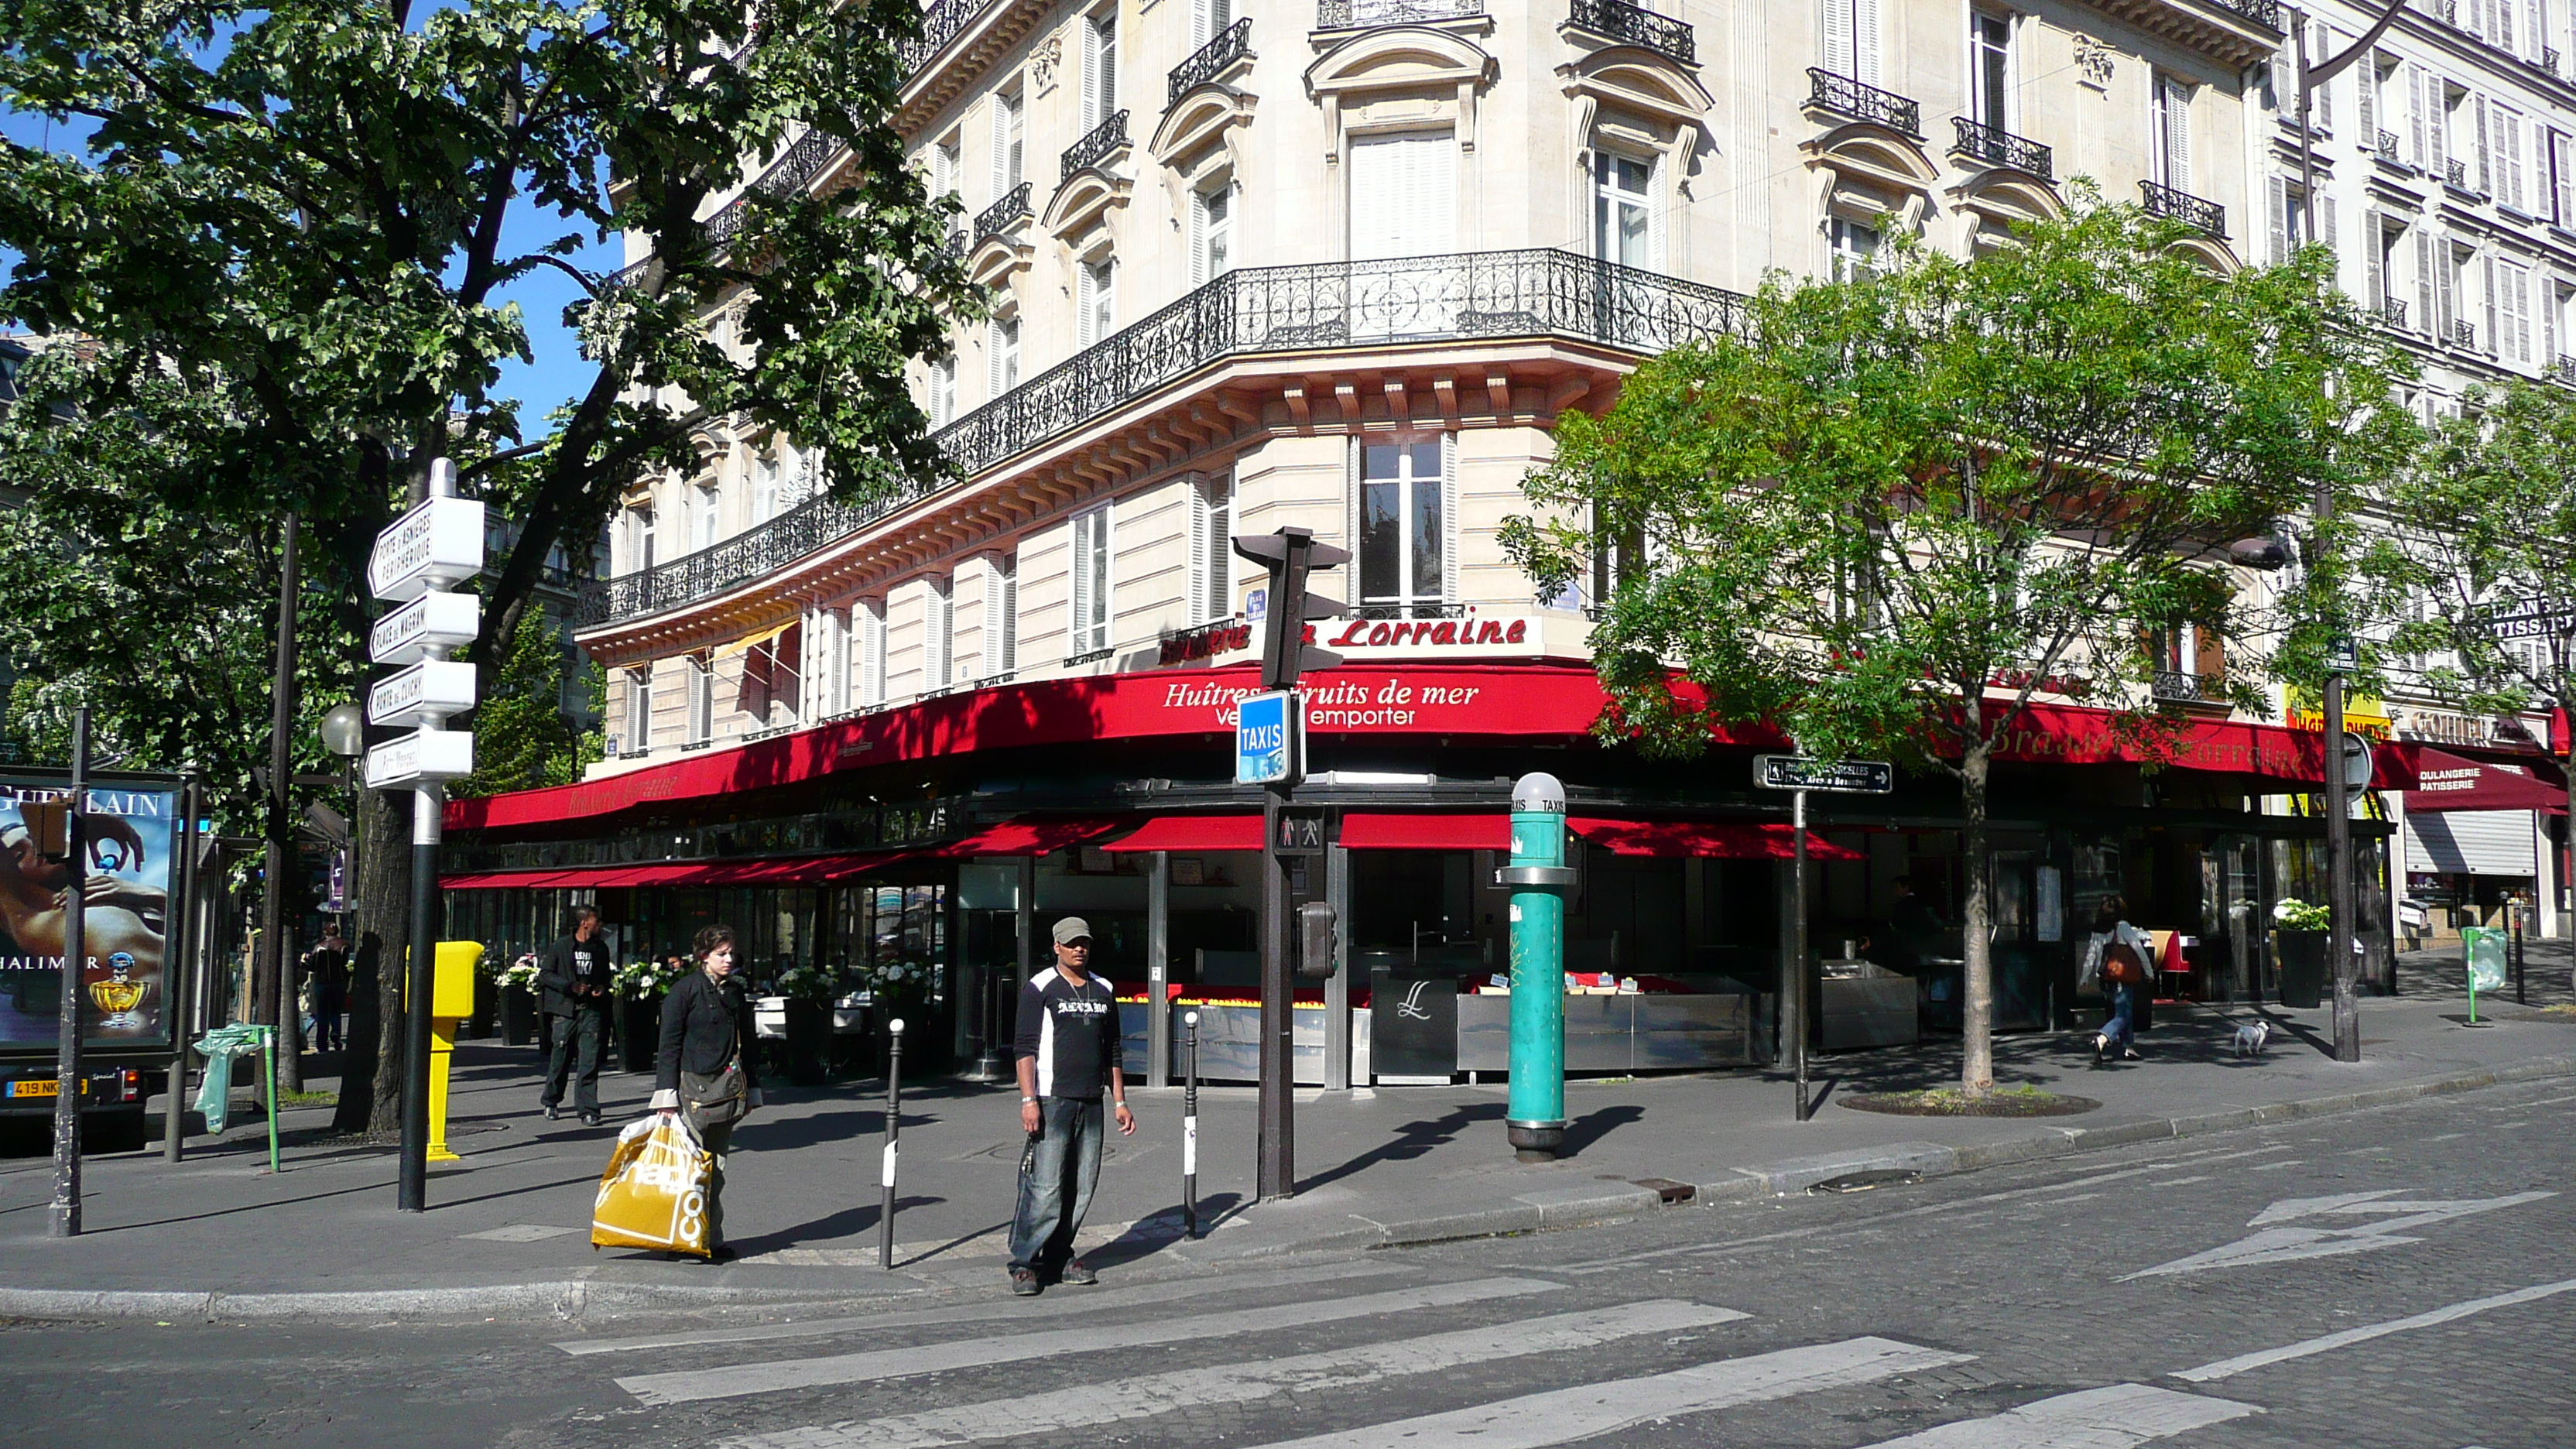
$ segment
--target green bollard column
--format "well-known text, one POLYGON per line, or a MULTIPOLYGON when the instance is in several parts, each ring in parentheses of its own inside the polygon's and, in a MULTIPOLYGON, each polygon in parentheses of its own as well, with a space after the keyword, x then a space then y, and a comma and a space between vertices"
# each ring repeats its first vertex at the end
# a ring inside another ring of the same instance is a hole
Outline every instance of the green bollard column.
POLYGON ((1510 865, 1499 874, 1510 888, 1511 985, 1507 1135, 1519 1161, 1553 1161, 1565 1136, 1564 1079, 1563 890, 1572 884, 1573 872, 1564 866, 1565 790, 1553 775, 1532 772, 1515 783, 1512 800, 1510 865))

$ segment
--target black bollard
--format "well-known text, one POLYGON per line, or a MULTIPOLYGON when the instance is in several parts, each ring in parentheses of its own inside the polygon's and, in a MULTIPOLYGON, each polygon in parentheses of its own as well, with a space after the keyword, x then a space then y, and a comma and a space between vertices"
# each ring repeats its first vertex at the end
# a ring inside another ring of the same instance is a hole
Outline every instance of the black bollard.
POLYGON ((881 1164, 880 1269, 890 1272, 894 1265, 894 1225, 899 1142, 900 1086, 900 1065, 904 1023, 899 1017, 889 1022, 889 1046, 885 1140, 881 1164))
POLYGON ((1194 1240, 1200 1237, 1196 1190, 1198 1131, 1197 1105, 1198 1061, 1198 1012, 1191 1011, 1184 1014, 1185 1034, 1185 1090, 1183 1180, 1185 1231, 1187 1237, 1194 1240))

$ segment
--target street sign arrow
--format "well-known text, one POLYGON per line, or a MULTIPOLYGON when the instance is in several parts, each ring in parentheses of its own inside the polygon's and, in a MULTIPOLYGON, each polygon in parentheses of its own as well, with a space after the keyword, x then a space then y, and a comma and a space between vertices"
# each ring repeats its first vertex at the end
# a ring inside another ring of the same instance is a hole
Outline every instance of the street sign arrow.
POLYGON ((365 760, 365 780, 370 789, 437 783, 472 774, 474 766, 473 737, 470 732, 423 728, 370 749, 365 760))
POLYGON ((476 668, 470 663, 426 659, 378 680, 371 688, 368 715, 370 722, 383 727, 434 726, 451 716, 472 708, 477 700, 476 668))
POLYGON ((485 510, 482 500, 456 497, 432 497, 419 504, 378 535, 369 564, 369 583, 375 598, 404 602, 428 590, 442 589, 477 575, 483 566, 485 510))
POLYGON ((1849 760, 1830 762, 1802 756, 1768 754, 1756 756, 1756 783, 1759 787, 1779 790, 1883 794, 1892 792, 1894 780, 1893 764, 1885 761, 1849 760))
POLYGON ((430 655, 466 647, 474 641, 479 628, 481 599, 476 595, 432 590, 421 594, 378 619, 370 632, 370 653, 374 663, 398 666, 415 663, 430 655))

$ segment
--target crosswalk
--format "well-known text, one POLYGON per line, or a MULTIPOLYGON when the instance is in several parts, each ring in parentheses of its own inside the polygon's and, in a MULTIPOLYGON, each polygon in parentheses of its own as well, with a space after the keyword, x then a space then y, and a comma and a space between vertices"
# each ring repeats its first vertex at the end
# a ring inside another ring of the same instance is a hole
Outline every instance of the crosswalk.
MULTIPOLYGON (((875 1315, 562 1342, 564 1352, 639 1370, 612 1377, 642 1412, 701 1406, 719 1449, 922 1449, 991 1444, 1234 1444, 1246 1449, 1549 1449, 1582 1443, 1621 1449, 1638 1433, 1657 1443, 1756 1443, 1727 1412, 1862 1389, 1878 1395, 1977 1361, 1975 1353, 1869 1334, 1768 1347, 1761 1315, 1672 1295, 1572 1306, 1577 1286, 1533 1272, 1442 1280, 1395 1263, 1242 1274, 875 1315)), ((2264 1366, 2576 1291, 2569 1279, 2162 1375, 2164 1383, 2120 1383, 2031 1395, 2022 1403, 1873 1443, 1854 1432, 1847 1449, 2133 1449, 2266 1414, 2264 1406, 2213 1391, 2211 1383, 2264 1366)), ((1805 1424, 1871 1421, 1823 1409, 1805 1424)))

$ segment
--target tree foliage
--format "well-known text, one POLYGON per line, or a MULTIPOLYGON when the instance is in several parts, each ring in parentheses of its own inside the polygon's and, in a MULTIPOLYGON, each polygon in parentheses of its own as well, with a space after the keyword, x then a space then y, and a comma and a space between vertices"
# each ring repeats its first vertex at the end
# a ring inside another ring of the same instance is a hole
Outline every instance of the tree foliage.
MULTIPOLYGON (((478 704, 471 721, 475 736, 476 770, 472 776, 449 786, 451 795, 476 796, 576 782, 585 768, 602 757, 602 739, 597 729, 583 733, 561 703, 565 684, 565 656, 560 638, 538 612, 525 613, 497 671, 491 693, 478 704)), ((585 690, 602 671, 585 661, 581 671, 585 690)))
MULTIPOLYGON (((2130 207, 2089 204, 2068 220, 2026 228, 2010 245, 1966 261, 1903 244, 1887 271, 1797 284, 1775 277, 1750 304, 1743 333, 1664 355, 1638 370, 1606 417, 1565 417, 1556 462, 1528 481, 1542 516, 1515 521, 1506 542, 1551 592, 1609 562, 1594 650, 1611 705, 1600 731, 1664 756, 1697 754, 1724 725, 1766 723, 1817 756, 1888 755, 1959 781, 1973 860, 1981 860, 1987 784, 1995 752, 2042 694, 2111 710, 2120 729, 2152 744, 2165 722, 2151 700, 2158 634, 2188 624, 2241 641, 2257 622, 2225 549, 2305 511, 2316 488, 2342 495, 2404 453, 2412 425, 2389 398, 2405 361, 2330 283, 2330 258, 2316 250, 2281 268, 2220 272, 2184 245, 2190 233, 2130 207)), ((1970 871, 1967 923, 1970 1090, 1991 1085, 1983 1012, 1990 999, 1985 880, 1970 871)), ((2260 662, 2234 654, 2224 689, 2236 704, 2259 707, 2260 662)))

